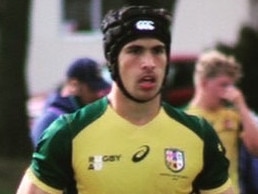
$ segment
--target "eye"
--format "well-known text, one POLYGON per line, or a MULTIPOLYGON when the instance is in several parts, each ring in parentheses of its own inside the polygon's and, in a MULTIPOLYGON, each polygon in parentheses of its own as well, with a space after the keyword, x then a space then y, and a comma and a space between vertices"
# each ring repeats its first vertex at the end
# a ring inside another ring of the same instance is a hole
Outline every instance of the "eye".
POLYGON ((162 54, 164 54, 166 51, 164 46, 157 46, 159 47, 154 47, 152 50, 153 54, 157 55, 162 54))
POLYGON ((136 46, 128 48, 127 52, 131 54, 137 54, 137 55, 142 53, 143 51, 143 49, 141 47, 136 46))

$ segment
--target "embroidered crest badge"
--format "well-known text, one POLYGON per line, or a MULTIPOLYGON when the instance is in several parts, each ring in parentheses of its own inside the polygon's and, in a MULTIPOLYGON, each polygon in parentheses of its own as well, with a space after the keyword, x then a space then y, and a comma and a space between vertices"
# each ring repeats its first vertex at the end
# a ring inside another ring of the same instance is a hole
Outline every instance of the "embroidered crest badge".
POLYGON ((165 161, 166 165, 171 171, 175 172, 179 172, 183 170, 185 165, 185 159, 184 152, 178 149, 168 148, 170 149, 165 149, 165 161))

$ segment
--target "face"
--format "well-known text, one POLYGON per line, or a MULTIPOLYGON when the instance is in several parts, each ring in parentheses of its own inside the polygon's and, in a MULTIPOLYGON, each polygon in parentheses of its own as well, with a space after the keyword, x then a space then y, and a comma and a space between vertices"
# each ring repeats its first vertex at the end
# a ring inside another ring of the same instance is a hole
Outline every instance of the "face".
POLYGON ((88 87, 89 86, 85 83, 79 83, 78 88, 78 94, 76 94, 80 97, 83 104, 87 104, 92 102, 98 99, 99 99, 107 94, 110 91, 106 90, 94 91, 88 87))
POLYGON ((120 52, 118 58, 119 70, 119 74, 126 90, 133 96, 138 99, 145 100, 151 99, 153 97, 158 93, 162 86, 164 78, 167 61, 166 51, 164 43, 156 39, 152 38, 145 38, 143 39, 138 39, 134 41, 130 42, 123 47, 120 52))
POLYGON ((207 96, 210 100, 211 101, 216 102, 219 104, 220 104, 224 101, 224 97, 226 92, 230 87, 234 86, 234 80, 230 77, 226 75, 222 75, 215 77, 206 79, 205 83, 204 84, 204 90, 207 96))

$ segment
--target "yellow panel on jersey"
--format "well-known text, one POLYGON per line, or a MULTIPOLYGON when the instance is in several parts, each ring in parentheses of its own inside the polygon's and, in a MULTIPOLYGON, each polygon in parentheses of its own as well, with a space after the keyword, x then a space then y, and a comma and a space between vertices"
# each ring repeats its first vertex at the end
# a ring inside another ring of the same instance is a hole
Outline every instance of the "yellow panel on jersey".
POLYGON ((82 130, 73 141, 73 165, 76 173, 75 175, 78 182, 78 188, 85 193, 101 193, 104 191, 111 193, 128 193, 155 193, 155 194, 167 192, 169 185, 171 185, 171 190, 175 193, 189 193, 192 189, 189 184, 202 168, 202 158, 203 142, 199 137, 185 126, 170 118, 161 110, 159 115, 151 122, 143 126, 137 126, 130 123, 119 116, 109 107, 105 114, 97 121, 88 126, 86 130, 82 130), (174 156, 177 161, 172 161, 174 156), (183 139, 179 138, 179 134, 183 139), (128 188, 125 189, 125 184, 128 188), (155 192, 152 191, 155 187, 155 192))
MULTIPOLYGON (((42 182, 50 187, 57 189, 65 188, 71 185, 75 187, 67 188, 77 190, 81 194, 104 194, 106 193, 117 194, 189 194, 193 189, 193 187, 204 190, 208 193, 213 193, 214 189, 223 192, 229 187, 227 170, 228 166, 228 161, 224 156, 224 150, 214 131, 206 121, 188 115, 164 103, 158 115, 152 121, 145 125, 141 126, 135 125, 120 117, 108 104, 108 100, 104 98, 80 110, 73 114, 62 116, 49 127, 46 131, 38 146, 37 150, 33 155, 33 160, 31 169, 36 177, 42 182)), ((38 186, 39 181, 33 181, 38 186)))
POLYGON ((230 163, 229 174, 231 178, 233 185, 235 189, 235 193, 237 194, 241 191, 239 191, 238 172, 238 147, 240 128, 240 119, 238 113, 232 108, 222 108, 212 112, 203 110, 192 106, 188 106, 185 112, 195 115, 201 116, 208 120, 208 121, 214 128, 226 149, 226 157, 229 159, 230 163))

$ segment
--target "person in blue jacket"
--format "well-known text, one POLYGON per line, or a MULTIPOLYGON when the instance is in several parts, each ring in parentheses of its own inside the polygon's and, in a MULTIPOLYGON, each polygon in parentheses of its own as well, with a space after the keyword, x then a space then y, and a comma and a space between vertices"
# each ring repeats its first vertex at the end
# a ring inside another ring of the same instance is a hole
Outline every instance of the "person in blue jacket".
MULTIPOLYGON (((240 146, 239 166, 240 182, 241 194, 258 194, 258 157, 253 156, 252 154, 248 152, 247 148, 242 144, 240 146)), ((258 124, 258 119, 257 115, 254 114, 255 117, 258 124)))
POLYGON ((110 85, 102 76, 100 70, 100 65, 92 59, 88 58, 79 58, 72 63, 67 70, 66 75, 66 79, 65 83, 50 95, 47 100, 45 106, 44 111, 40 117, 33 123, 30 133, 32 141, 34 148, 36 145, 38 140, 42 134, 45 129, 58 117, 62 114, 71 113, 85 105, 98 99, 102 97, 108 93, 110 89, 110 85))

